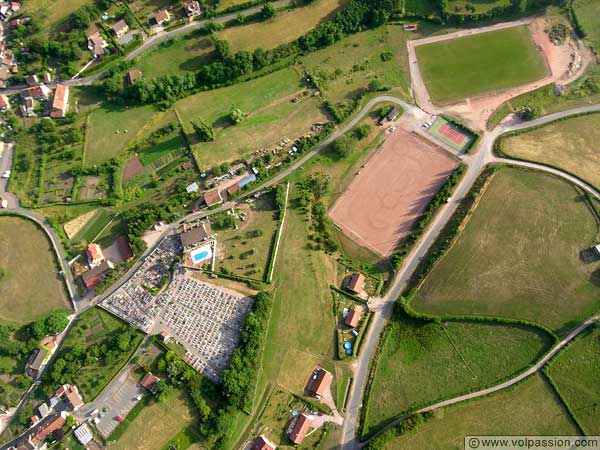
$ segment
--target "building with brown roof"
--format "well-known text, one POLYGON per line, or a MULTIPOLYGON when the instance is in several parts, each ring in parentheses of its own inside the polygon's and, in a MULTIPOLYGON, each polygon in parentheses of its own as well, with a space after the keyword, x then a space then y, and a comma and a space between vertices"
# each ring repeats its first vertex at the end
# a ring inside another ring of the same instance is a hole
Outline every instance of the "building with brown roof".
POLYGON ((139 385, 154 394, 158 391, 157 390, 156 386, 159 380, 160 379, 152 374, 153 373, 147 372, 141 381, 139 385))
POLYGON ((312 419, 308 416, 304 414, 300 414, 295 418, 293 423, 287 433, 290 440, 295 444, 301 444, 303 441, 309 429, 312 422, 312 419))
POLYGON ((347 314, 345 320, 344 319, 345 324, 351 327, 356 327, 358 324, 362 315, 362 311, 359 309, 350 309, 347 314))
POLYGON ((29 360, 27 369, 27 373, 31 378, 36 379, 48 356, 49 352, 45 349, 36 349, 32 354, 29 360))
POLYGON ((51 112, 50 113, 50 117, 55 118, 64 118, 68 110, 69 102, 68 104, 69 94, 69 90, 68 86, 59 83, 56 87, 52 104, 51 112))
POLYGON ((39 84, 39 82, 36 74, 32 75, 29 75, 25 76, 24 80, 28 86, 35 86, 39 84))
POLYGON ((92 289, 96 287, 104 278, 108 271, 112 269, 112 265, 107 261, 103 261, 100 265, 89 270, 83 273, 81 277, 87 289, 92 289))
POLYGON ((264 436, 262 435, 255 440, 254 441, 250 447, 250 450, 274 450, 276 449, 276 445, 264 436))
POLYGON ((127 33, 129 31, 129 27, 125 20, 121 19, 111 27, 112 30, 116 37, 120 37, 127 33))
POLYGON ((204 192, 203 197, 205 204, 209 207, 219 204, 223 202, 223 200, 219 191, 217 187, 213 189, 204 192))
POLYGON ((318 398, 322 396, 330 387, 332 380, 332 374, 323 368, 318 365, 313 372, 311 376, 307 385, 307 390, 314 394, 318 398))
POLYGON ((346 285, 346 289, 355 294, 360 295, 364 293, 365 277, 363 274, 356 272, 348 277, 346 285))
POLYGON ((240 186, 237 183, 227 188, 227 192, 229 196, 233 195, 234 194, 240 190, 240 186))
POLYGON ((80 407, 84 405, 84 401, 78 390, 77 386, 69 385, 66 391, 65 396, 65 400, 70 409, 77 411, 80 407))
POLYGON ((170 21, 170 15, 168 11, 169 10, 164 9, 154 13, 154 18, 157 24, 157 25, 161 25, 166 22, 170 21))
POLYGON ((92 53, 95 59, 105 54, 105 48, 108 47, 108 44, 97 29, 93 29, 87 34, 88 44, 88 48, 92 53))
POLYGON ((181 240, 184 251, 192 249, 200 244, 201 244, 211 238, 212 238, 213 234, 211 226, 208 221, 204 221, 197 226, 188 230, 186 230, 182 233, 180 235, 181 240))
POLYGON ((39 445, 51 434, 56 431, 61 429, 65 425, 66 421, 66 413, 62 413, 58 416, 45 423, 36 430, 30 438, 30 441, 35 445, 39 445))
POLYGON ((143 75, 141 71, 137 69, 133 69, 129 71, 128 72, 126 76, 126 82, 128 86, 131 86, 135 84, 136 80, 141 79, 143 75))
POLYGON ((185 12, 188 17, 194 17, 199 15, 202 13, 200 3, 196 0, 187 0, 185 3, 185 12))
POLYGON ((39 86, 34 86, 24 90, 20 92, 21 97, 24 98, 29 97, 33 98, 37 100, 43 100, 47 99, 51 92, 47 86, 43 85, 37 85, 39 86))

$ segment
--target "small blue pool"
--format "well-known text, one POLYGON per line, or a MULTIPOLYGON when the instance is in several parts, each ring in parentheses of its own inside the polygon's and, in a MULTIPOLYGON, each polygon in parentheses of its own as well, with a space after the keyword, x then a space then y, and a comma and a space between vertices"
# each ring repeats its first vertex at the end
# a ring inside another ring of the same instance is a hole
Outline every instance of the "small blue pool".
POLYGON ((193 255, 192 258, 193 262, 196 263, 208 258, 209 256, 209 252, 207 251, 203 251, 193 255))
POLYGON ((350 342, 345 342, 343 345, 347 355, 352 355, 352 343, 350 342))

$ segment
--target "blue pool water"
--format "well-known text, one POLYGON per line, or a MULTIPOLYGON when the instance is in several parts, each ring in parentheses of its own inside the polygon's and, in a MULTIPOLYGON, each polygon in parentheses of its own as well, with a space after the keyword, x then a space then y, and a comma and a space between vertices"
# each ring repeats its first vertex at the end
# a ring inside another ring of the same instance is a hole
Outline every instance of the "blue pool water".
POLYGON ((209 253, 208 251, 202 251, 202 252, 195 254, 192 258, 194 263, 196 263, 205 259, 208 257, 209 253))

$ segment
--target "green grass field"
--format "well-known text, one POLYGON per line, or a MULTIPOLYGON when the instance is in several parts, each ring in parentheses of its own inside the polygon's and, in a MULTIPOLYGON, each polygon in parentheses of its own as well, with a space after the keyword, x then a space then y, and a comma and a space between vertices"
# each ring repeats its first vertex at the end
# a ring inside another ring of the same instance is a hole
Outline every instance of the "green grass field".
POLYGON ((593 41, 600 41, 600 0, 577 0, 574 4, 574 11, 586 35, 586 37, 593 41))
POLYGON ((92 4, 90 0, 33 0, 23 4, 23 9, 18 13, 23 16, 33 16, 38 20, 40 20, 44 28, 53 27, 60 23, 79 8, 85 5, 92 4))
POLYGON ((201 119, 214 125, 216 137, 212 142, 198 143, 193 146, 195 156, 202 170, 224 162, 238 159, 257 149, 276 145, 283 137, 295 138, 309 131, 313 123, 326 121, 326 118, 319 108, 319 100, 313 97, 305 97, 297 103, 292 103, 291 99, 307 89, 301 84, 300 75, 292 68, 281 70, 257 79, 220 89, 202 92, 179 101, 175 106, 180 115, 188 133, 192 133, 191 121, 201 119), (230 122, 227 116, 233 107, 239 108, 248 115, 242 122, 234 126, 230 122))
POLYGON ((86 141, 84 157, 84 164, 88 166, 99 165, 120 154, 136 137, 145 124, 151 121, 154 115, 159 115, 151 105, 132 108, 110 107, 102 107, 94 110, 91 114, 89 121, 89 128, 86 134, 86 141))
POLYGON ((528 26, 521 26, 483 33, 419 46, 415 49, 418 59, 420 70, 432 101, 438 104, 447 104, 486 93, 521 85, 543 78, 547 72, 542 56, 533 41, 528 26))
POLYGON ((269 20, 226 29, 217 33, 219 37, 229 41, 233 50, 253 50, 257 48, 270 49, 293 41, 314 28, 320 23, 327 20, 348 1, 346 0, 316 0, 308 5, 279 12, 276 16, 269 20))
POLYGON ((93 242, 95 237, 105 228, 115 215, 116 214, 103 208, 99 208, 94 215, 77 234, 73 238, 74 241, 84 241, 88 243, 93 242))
POLYGON ((599 267, 598 263, 583 263, 580 254, 597 242, 598 224, 579 192, 571 185, 554 177, 531 171, 503 168, 495 174, 457 242, 437 264, 425 280, 413 301, 414 309, 433 314, 496 315, 539 322, 560 332, 566 331, 598 308, 597 283, 595 272, 599 267))
POLYGON ((302 63, 319 83, 326 99, 335 103, 346 100, 362 89, 366 89, 372 80, 379 80, 383 86, 387 86, 396 94, 406 98, 410 98, 407 78, 406 38, 410 35, 398 25, 388 25, 376 29, 354 34, 328 47, 308 54, 302 58, 302 63), (388 52, 392 55, 389 60, 384 61, 381 55, 388 52))
MULTIPOLYGON (((61 352, 73 347, 80 347, 88 349, 108 338, 113 338, 129 328, 129 325, 97 307, 85 311, 80 315, 66 338, 57 358, 61 358, 61 352)), ((72 383, 77 385, 82 395, 87 402, 96 397, 105 386, 116 374, 131 356, 128 352, 122 353, 116 351, 116 356, 103 362, 82 366, 73 377, 72 383)), ((136 348, 142 339, 141 332, 136 332, 136 348)))
POLYGON ((546 369, 548 374, 554 382, 562 397, 581 424, 586 435, 600 435, 600 392, 598 388, 598 382, 600 375, 600 329, 596 327, 590 331, 578 338, 557 356, 546 369))
POLYGON ((183 136, 181 134, 178 128, 175 132, 161 139, 156 143, 150 147, 144 148, 139 152, 139 157, 143 165, 146 166, 166 156, 173 151, 181 150, 186 148, 186 143, 183 136))
POLYGON ((436 411, 433 418, 415 433, 404 435, 395 439, 384 448, 387 450, 454 450, 464 448, 464 437, 468 435, 576 435, 577 431, 567 417, 564 409, 552 390, 540 376, 534 375, 516 386, 493 395, 474 400, 436 411))
POLYGON ((495 8, 499 7, 503 7, 508 5, 511 3, 507 0, 496 0, 492 1, 488 0, 449 0, 448 3, 448 11, 455 14, 484 14, 495 8), (475 8, 474 12, 469 11, 465 8, 468 4, 473 6, 475 8))
POLYGON ((70 305, 67 299, 58 270, 53 249, 45 234, 32 223, 21 218, 0 216, 0 268, 3 274, 0 278, 0 320, 21 324, 27 323, 58 309, 69 309, 70 305))
POLYGON ((174 390, 165 401, 151 401, 129 425, 127 429, 117 442, 106 447, 111 450, 162 450, 167 446, 171 439, 177 435, 186 423, 191 423, 194 419, 194 414, 189 401, 181 390, 174 390), (152 434, 146 431, 152 429, 152 434))
POLYGON ((197 36, 192 33, 190 33, 177 40, 173 41, 170 45, 160 44, 157 49, 146 52, 136 59, 135 67, 141 71, 146 78, 151 78, 171 74, 180 74, 198 71, 200 67, 212 61, 212 54, 213 46, 210 38, 205 36, 197 36))
POLYGON ((523 369, 535 361, 550 343, 549 339, 535 330, 494 324, 450 322, 444 325, 414 320, 399 311, 392 322, 383 342, 382 352, 378 362, 368 401, 364 432, 368 434, 378 429, 391 419, 414 408, 494 384, 523 369))
POLYGON ((597 151, 597 144, 600 140, 600 130, 598 126, 600 114, 593 114, 573 118, 550 124, 534 130, 504 139, 502 143, 503 152, 510 156, 540 162, 561 168, 585 180, 595 186, 600 186, 600 156, 597 151))
POLYGON ((274 234, 278 225, 278 212, 275 207, 272 195, 264 195, 256 200, 255 206, 240 205, 247 215, 247 219, 243 222, 239 221, 237 229, 218 230, 217 235, 217 268, 223 267, 239 275, 247 276, 257 279, 262 279, 269 259, 269 254, 274 234))

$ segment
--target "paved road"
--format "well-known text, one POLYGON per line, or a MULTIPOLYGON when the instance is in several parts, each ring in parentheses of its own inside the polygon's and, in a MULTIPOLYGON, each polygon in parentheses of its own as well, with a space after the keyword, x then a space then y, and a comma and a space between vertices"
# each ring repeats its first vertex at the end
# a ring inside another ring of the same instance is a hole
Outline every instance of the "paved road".
MULTIPOLYGON (((374 314, 370 328, 364 338, 356 369, 352 386, 347 400, 346 415, 343 427, 342 446, 343 450, 353 450, 361 447, 355 433, 358 422, 363 393, 369 370, 369 364, 377 345, 378 339, 393 309, 393 305, 420 262, 424 258, 442 229, 456 210, 460 202, 470 190, 486 165, 492 163, 507 163, 534 168, 557 175, 577 185, 600 200, 600 193, 586 183, 562 171, 544 165, 517 161, 496 157, 493 153, 493 144, 500 135, 513 131, 520 130, 544 124, 563 118, 587 112, 600 111, 600 104, 557 113, 528 122, 510 125, 500 125, 483 137, 479 151, 473 155, 466 155, 462 158, 467 167, 466 173, 454 192, 452 201, 442 207, 422 237, 405 260, 404 264, 397 274, 386 296, 378 302, 378 309, 374 314)), ((520 376, 499 386, 498 391, 521 380, 520 376)), ((466 395, 455 399, 446 400, 450 404, 466 400, 466 395)), ((470 394, 471 398, 486 395, 486 391, 470 394)), ((553 349, 555 355, 566 342, 553 349)), ((540 367, 546 363, 542 358, 540 367)), ((436 408, 444 406, 443 401, 436 408)))
MULTIPOLYGON (((600 106, 591 106, 558 113, 523 124, 509 125, 501 125, 483 137, 480 151, 474 155, 466 155, 461 157, 468 167, 463 178, 455 190, 452 201, 442 207, 420 240, 405 260, 403 266, 397 274, 386 296, 381 300, 365 339, 358 359, 353 383, 348 399, 346 416, 343 428, 342 446, 345 450, 359 448, 355 433, 364 385, 368 374, 368 365, 376 346, 378 338, 392 311, 393 304, 420 261, 425 256, 441 230, 456 210, 460 200, 466 195, 485 166, 494 162, 507 162, 534 167, 568 179, 598 197, 598 192, 587 184, 561 171, 536 164, 515 162, 496 157, 492 153, 494 140, 502 133, 531 127, 576 114, 593 111, 600 111, 600 106)), ((388 102, 399 105, 415 121, 424 120, 430 117, 428 113, 395 97, 383 95, 370 100, 348 124, 337 130, 327 139, 311 151, 304 155, 283 171, 265 183, 241 197, 238 202, 260 190, 267 188, 278 183, 321 151, 334 140, 354 127, 377 103, 388 102)), ((177 226, 186 221, 196 220, 225 210, 235 206, 236 202, 229 202, 214 210, 197 212, 188 215, 178 222, 170 225, 152 247, 148 249, 119 282, 114 284, 106 293, 79 307, 80 312, 101 301, 129 279, 139 269, 144 259, 162 240, 166 236, 175 232, 177 226)), ((39 223, 49 236, 63 267, 72 298, 76 299, 76 289, 59 240, 53 230, 42 216, 17 206, 9 211, 24 215, 39 223)))
MULTIPOLYGON (((262 9, 263 5, 259 5, 247 9, 205 20, 193 21, 179 28, 168 31, 163 31, 145 39, 142 44, 124 57, 123 60, 129 61, 135 58, 150 48, 158 44, 176 36, 200 29, 209 22, 223 24, 240 16, 247 17, 257 13, 262 9)), ((54 89, 58 83, 70 86, 80 86, 89 85, 100 79, 105 75, 104 71, 86 77, 64 80, 56 80, 50 83, 45 83, 49 88, 54 89)), ((8 88, 0 89, 0 94, 7 95, 17 94, 22 90, 28 88, 27 84, 12 86, 8 88)), ((295 0, 278 0, 272 4, 277 8, 283 8, 291 4, 295 0)))

